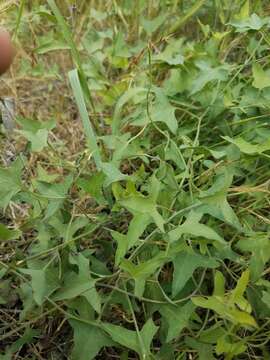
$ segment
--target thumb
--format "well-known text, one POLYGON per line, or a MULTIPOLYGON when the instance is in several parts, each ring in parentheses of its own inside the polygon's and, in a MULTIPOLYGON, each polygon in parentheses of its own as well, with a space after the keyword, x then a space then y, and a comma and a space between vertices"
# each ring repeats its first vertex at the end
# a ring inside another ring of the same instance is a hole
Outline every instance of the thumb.
POLYGON ((11 37, 9 33, 6 29, 2 28, 0 28, 0 75, 4 74, 7 71, 11 64, 13 60, 14 54, 14 49, 11 41, 11 37))

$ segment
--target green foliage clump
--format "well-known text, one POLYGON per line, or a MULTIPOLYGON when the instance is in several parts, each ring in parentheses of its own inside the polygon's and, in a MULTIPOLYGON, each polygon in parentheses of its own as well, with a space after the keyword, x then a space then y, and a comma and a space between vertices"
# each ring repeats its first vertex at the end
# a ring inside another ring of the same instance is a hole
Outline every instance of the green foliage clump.
MULTIPOLYGON (((67 113, 55 101, 45 122, 21 116, 16 119, 19 127, 14 136, 19 143, 24 138, 26 145, 13 162, 0 168, 0 302, 1 306, 0 359, 33 359, 158 359, 269 359, 270 297, 269 262, 270 258, 269 219, 270 97, 269 38, 270 19, 266 1, 133 1, 83 1, 75 8, 49 0, 41 5, 37 2, 30 8, 26 2, 10 10, 9 20, 22 44, 29 41, 29 29, 36 32, 34 54, 38 60, 34 66, 25 57, 17 72, 23 77, 30 74, 33 79, 70 86, 64 94, 70 103, 67 113), (84 138, 77 138, 77 152, 72 151, 73 135, 62 136, 57 133, 59 118, 65 118, 64 127, 70 128, 74 115, 81 120, 84 138), (66 58, 64 76, 57 60, 64 54, 66 58)), ((56 96, 55 89, 48 92, 50 98, 56 96)))

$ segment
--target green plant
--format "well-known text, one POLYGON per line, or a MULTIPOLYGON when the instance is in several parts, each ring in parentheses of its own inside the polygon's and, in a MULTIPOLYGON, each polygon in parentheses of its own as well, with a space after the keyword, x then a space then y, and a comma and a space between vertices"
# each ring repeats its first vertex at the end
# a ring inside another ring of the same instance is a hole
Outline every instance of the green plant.
POLYGON ((3 317, 0 334, 2 359, 11 359, 15 353, 18 358, 122 359, 214 359, 220 356, 225 359, 269 358, 270 285, 268 263, 270 258, 269 243, 269 104, 270 90, 268 59, 270 22, 264 1, 142 1, 81 2, 76 10, 63 3, 48 0, 48 4, 35 2, 31 8, 26 4, 10 9, 9 20, 22 44, 29 41, 28 28, 35 33, 37 66, 31 66, 25 58, 17 72, 23 77, 30 73, 32 78, 52 83, 45 110, 41 107, 37 113, 38 120, 22 114, 17 119, 20 129, 14 134, 20 151, 15 161, 0 168, 0 204, 1 208, 0 243, 0 300, 3 317), (56 57, 59 66, 51 66, 56 57))

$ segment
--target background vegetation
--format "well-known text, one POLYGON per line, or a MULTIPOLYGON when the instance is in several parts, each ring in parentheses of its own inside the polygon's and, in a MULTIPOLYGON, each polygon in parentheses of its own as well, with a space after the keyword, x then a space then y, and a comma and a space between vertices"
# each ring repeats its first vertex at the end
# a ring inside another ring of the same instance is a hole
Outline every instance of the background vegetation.
POLYGON ((12 135, 2 126, 1 134, 0 205, 0 359, 69 359, 80 360, 101 359, 178 359, 269 359, 270 311, 269 167, 270 151, 269 107, 270 99, 269 34, 270 22, 268 1, 200 0, 153 0, 31 1, 20 0, 0 2, 1 23, 12 32, 17 49, 16 61, 9 74, 1 79, 1 96, 10 95, 16 99, 18 128, 12 135))

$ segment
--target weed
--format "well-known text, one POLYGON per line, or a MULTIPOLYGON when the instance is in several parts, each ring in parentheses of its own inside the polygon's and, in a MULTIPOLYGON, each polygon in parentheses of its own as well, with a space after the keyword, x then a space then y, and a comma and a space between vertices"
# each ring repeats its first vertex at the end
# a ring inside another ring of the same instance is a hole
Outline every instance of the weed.
POLYGON ((11 137, 3 127, 1 133, 2 165, 0 169, 0 319, 1 359, 142 359, 268 359, 270 327, 269 236, 269 184, 270 132, 269 127, 270 71, 268 63, 270 17, 268 3, 261 0, 251 1, 210 0, 184 1, 143 0, 83 1, 74 3, 50 0, 3 4, 4 22, 14 34, 18 51, 17 60, 9 76, 1 79, 1 93, 15 97, 17 102, 17 129, 11 137), (15 149, 11 160, 6 151, 9 147, 15 149))

